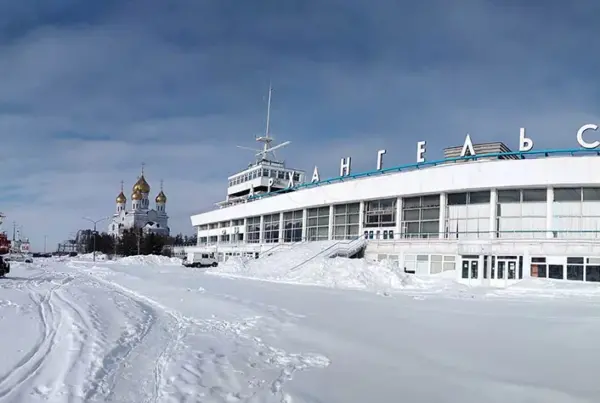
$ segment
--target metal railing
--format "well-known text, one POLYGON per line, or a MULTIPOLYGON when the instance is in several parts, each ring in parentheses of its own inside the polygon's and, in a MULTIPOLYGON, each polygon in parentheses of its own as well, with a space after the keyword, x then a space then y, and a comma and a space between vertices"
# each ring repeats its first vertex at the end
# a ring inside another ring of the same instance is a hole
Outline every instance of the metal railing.
MULTIPOLYGON (((511 239, 574 239, 591 240, 595 239, 600 240, 600 229, 594 230, 572 230, 540 229, 538 230, 530 229, 524 230, 504 230, 482 231, 468 231, 405 233, 400 233, 394 232, 394 237, 385 239, 380 236, 379 238, 367 238, 364 234, 351 239, 357 239, 363 237, 369 241, 388 242, 427 241, 453 241, 470 240, 511 239), (586 235, 577 237, 577 234, 586 235), (552 237, 547 236, 552 233, 552 237)), ((238 242, 203 243, 190 246, 191 247, 211 247, 224 246, 228 247, 237 246, 260 246, 267 243, 251 243, 240 241, 238 242)), ((282 242, 274 243, 273 247, 262 253, 267 253, 281 247, 294 245, 305 242, 322 241, 327 240, 316 240, 309 237, 305 237, 300 240, 293 242, 282 242)))
MULTIPOLYGON (((454 241, 459 240, 474 240, 478 239, 483 240, 493 239, 526 239, 528 234, 530 239, 600 239, 600 229, 592 230, 573 230, 551 229, 523 229, 521 230, 502 230, 480 231, 457 231, 410 233, 400 233, 398 238, 386 239, 389 241, 396 241, 404 239, 416 240, 420 239, 441 240, 449 240, 454 241), (560 234, 584 234, 589 235, 586 237, 566 237, 562 238, 560 234), (552 234, 552 238, 547 237, 548 234, 552 234), (507 238, 501 235, 509 235, 507 238), (515 236, 511 238, 510 235, 515 236)), ((385 239, 380 238, 378 239, 368 239, 371 240, 385 241, 385 239)))
POLYGON ((332 245, 318 252, 296 265, 291 268, 290 271, 294 271, 307 263, 320 256, 327 254, 328 252, 332 254, 332 250, 338 249, 340 245, 350 245, 356 242, 362 241, 366 241, 364 234, 351 240, 344 240, 336 242, 332 245))
POLYGON ((299 240, 301 241, 291 242, 287 243, 283 242, 277 244, 273 247, 265 251, 260 253, 259 258, 259 259, 264 256, 269 256, 275 250, 282 247, 292 247, 298 244, 306 242, 303 240, 299 240))

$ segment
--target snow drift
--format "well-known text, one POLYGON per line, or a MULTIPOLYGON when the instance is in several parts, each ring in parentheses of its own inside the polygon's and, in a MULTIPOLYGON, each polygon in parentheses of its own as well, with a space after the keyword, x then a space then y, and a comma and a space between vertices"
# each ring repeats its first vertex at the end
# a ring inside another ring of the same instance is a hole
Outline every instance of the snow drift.
MULTIPOLYGON (((75 255, 72 259, 76 260, 80 260, 87 261, 87 260, 91 261, 95 258, 93 256, 94 254, 92 253, 89 253, 85 254, 80 254, 76 256, 75 255)), ((109 260, 109 259, 108 255, 98 252, 96 252, 96 255, 95 260, 98 261, 105 261, 109 260)))
MULTIPOLYGON (((334 258, 318 257, 295 269, 290 269, 288 264, 277 264, 271 260, 263 262, 259 259, 255 260, 246 258, 234 257, 214 268, 209 268, 206 272, 211 274, 232 277, 239 277, 269 281, 296 284, 323 286, 323 287, 367 290, 380 292, 394 289, 417 288, 423 288, 429 282, 412 275, 406 274, 391 262, 370 262, 364 259, 334 258)), ((280 256, 285 259, 285 253, 280 256)))
POLYGON ((182 265, 182 259, 156 255, 135 255, 137 256, 132 256, 121 258, 116 261, 118 264, 125 265, 138 265, 142 266, 155 265, 182 265))

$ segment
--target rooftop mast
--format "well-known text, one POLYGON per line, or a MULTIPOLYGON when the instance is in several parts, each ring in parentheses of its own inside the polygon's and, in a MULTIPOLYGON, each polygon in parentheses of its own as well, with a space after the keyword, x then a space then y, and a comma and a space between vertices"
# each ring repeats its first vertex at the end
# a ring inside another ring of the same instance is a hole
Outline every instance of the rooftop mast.
POLYGON ((255 139, 258 142, 263 143, 262 150, 259 150, 241 146, 237 146, 238 148, 247 149, 254 151, 257 151, 256 156, 258 158, 257 163, 264 162, 262 161, 279 163, 283 164, 283 162, 275 161, 274 160, 270 161, 267 156, 270 152, 273 156, 273 159, 275 159, 275 155, 274 151, 287 145, 291 142, 287 141, 273 147, 270 147, 271 142, 272 144, 273 139, 270 135, 270 116, 271 110, 272 90, 272 86, 270 82, 269 89, 267 107, 267 114, 265 134, 264 136, 260 136, 255 139))

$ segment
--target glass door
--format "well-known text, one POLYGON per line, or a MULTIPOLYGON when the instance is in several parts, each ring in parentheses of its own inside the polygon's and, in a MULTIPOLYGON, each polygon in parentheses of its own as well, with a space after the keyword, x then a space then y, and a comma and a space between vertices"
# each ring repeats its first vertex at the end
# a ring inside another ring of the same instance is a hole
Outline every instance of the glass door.
POLYGON ((461 277, 465 279, 478 279, 478 263, 479 263, 478 259, 470 258, 463 258, 461 268, 461 277))
POLYGON ((496 259, 496 270, 492 270, 491 274, 491 279, 500 280, 513 280, 518 278, 522 278, 521 274, 518 270, 518 260, 515 258, 500 258, 500 257, 496 259))
POLYGON ((492 279, 504 279, 506 268, 506 262, 507 261, 498 259, 497 262, 497 264, 496 277, 492 279))

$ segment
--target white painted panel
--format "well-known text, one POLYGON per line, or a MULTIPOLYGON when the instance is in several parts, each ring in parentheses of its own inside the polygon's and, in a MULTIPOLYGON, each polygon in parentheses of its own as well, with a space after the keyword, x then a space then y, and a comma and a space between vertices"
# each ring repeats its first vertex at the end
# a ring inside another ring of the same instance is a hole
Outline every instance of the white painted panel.
POLYGON ((581 229, 588 230, 600 230, 600 217, 583 217, 581 221, 581 229))
POLYGON ((475 205, 469 205, 468 208, 468 214, 469 218, 485 218, 489 217, 490 213, 490 205, 488 204, 479 204, 475 205))
POLYGON ((522 216, 530 216, 545 217, 547 208, 545 202, 537 203, 522 203, 522 216))
POLYGON ((519 203, 501 203, 500 206, 500 212, 499 216, 504 217, 517 217, 521 216, 521 204, 519 203))
POLYGON ((582 213, 582 202, 554 202, 553 207, 553 212, 554 216, 580 216, 582 213))
POLYGON ((582 215, 587 216, 599 216, 600 218, 600 202, 594 202, 584 201, 582 204, 582 215))

